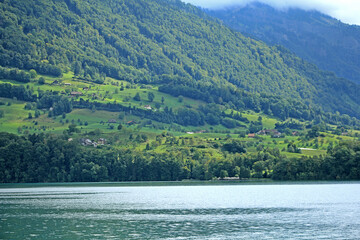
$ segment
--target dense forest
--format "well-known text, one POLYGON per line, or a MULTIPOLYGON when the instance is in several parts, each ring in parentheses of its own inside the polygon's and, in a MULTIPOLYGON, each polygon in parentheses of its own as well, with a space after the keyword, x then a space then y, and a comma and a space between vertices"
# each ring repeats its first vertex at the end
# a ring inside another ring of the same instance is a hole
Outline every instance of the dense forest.
MULTIPOLYGON (((59 136, 40 134, 34 134, 23 137, 6 133, 0 133, 0 182, 4 183, 31 182, 49 182, 114 181, 173 181, 187 179, 209 180, 215 178, 233 177, 238 178, 269 178, 277 180, 360 180, 360 142, 348 142, 329 148, 326 156, 314 157, 306 157, 298 159, 290 159, 286 157, 277 149, 264 148, 257 153, 246 154, 246 144, 236 140, 229 140, 221 146, 213 146, 221 149, 223 156, 221 160, 199 151, 202 147, 197 145, 190 139, 182 139, 163 134, 157 136, 156 144, 173 145, 182 145, 193 146, 179 151, 168 151, 164 153, 157 153, 152 151, 150 146, 143 151, 138 151, 129 149, 121 150, 110 147, 96 148, 86 148, 68 141, 68 135, 59 136)), ((146 141, 143 136, 139 135, 128 141, 146 141)), ((293 147, 289 144, 288 148, 293 147)))
POLYGON ((244 34, 263 41, 271 45, 282 45, 289 49, 299 56, 315 64, 322 69, 334 72, 339 76, 360 83, 360 61, 359 57, 360 51, 360 27, 356 25, 348 25, 328 16, 315 11, 307 11, 299 9, 294 9, 280 10, 261 3, 252 3, 245 7, 241 6, 211 11, 206 11, 211 15, 218 18, 225 24, 235 30, 239 31, 244 34))
MULTIPOLYGON (((33 69, 39 73, 60 76, 63 71, 72 70, 77 75, 87 80, 102 83, 105 76, 126 80, 131 82, 184 85, 198 91, 211 87, 219 92, 227 88, 231 98, 237 98, 237 88, 254 94, 254 102, 259 101, 258 93, 280 96, 285 99, 291 98, 308 105, 316 105, 326 112, 338 112, 359 118, 359 87, 344 79, 337 78, 334 74, 321 71, 316 67, 300 59, 282 47, 269 47, 262 43, 243 36, 220 24, 196 8, 176 0, 170 1, 136 1, 132 0, 94 1, 63 0, 59 1, 16 1, 2 0, 0 11, 1 22, 0 29, 0 66, 29 70, 33 69)), ((226 103, 235 105, 239 109, 245 106, 240 102, 236 103, 218 94, 213 96, 213 101, 218 102, 220 97, 226 103)))

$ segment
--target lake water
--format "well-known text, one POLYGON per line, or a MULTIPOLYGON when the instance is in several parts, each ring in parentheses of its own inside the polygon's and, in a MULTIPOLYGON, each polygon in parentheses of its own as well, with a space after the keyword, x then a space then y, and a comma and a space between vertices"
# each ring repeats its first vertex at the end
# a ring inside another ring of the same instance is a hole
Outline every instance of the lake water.
POLYGON ((138 186, 134 187, 116 186, 109 187, 90 185, 74 187, 70 185, 52 187, 0 188, 0 239, 222 239, 360 239, 360 182, 336 184, 275 184, 196 186, 138 186))

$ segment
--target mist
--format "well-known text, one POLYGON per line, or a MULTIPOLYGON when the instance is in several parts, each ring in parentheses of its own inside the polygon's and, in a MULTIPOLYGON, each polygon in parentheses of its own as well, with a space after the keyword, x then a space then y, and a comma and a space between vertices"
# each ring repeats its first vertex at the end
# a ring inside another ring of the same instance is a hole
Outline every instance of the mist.
POLYGON ((305 10, 316 10, 340 20, 345 23, 352 24, 360 25, 360 1, 356 0, 292 0, 183 0, 183 2, 190 3, 196 6, 199 6, 203 8, 214 9, 220 9, 236 5, 237 6, 245 6, 250 3, 255 2, 260 2, 271 6, 277 9, 284 10, 291 8, 299 8, 305 10))

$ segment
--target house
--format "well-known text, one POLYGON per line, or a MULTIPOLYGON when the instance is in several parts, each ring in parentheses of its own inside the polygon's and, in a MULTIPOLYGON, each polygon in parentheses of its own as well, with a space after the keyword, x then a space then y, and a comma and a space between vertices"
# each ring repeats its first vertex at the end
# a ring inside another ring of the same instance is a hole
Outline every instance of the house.
POLYGON ((84 91, 88 91, 89 89, 89 87, 84 87, 83 89, 84 91))
POLYGON ((83 95, 82 92, 78 92, 74 91, 69 94, 72 96, 76 96, 74 97, 78 96, 82 96, 83 95))
POLYGON ((60 81, 56 80, 54 81, 53 81, 51 85, 58 85, 60 83, 58 82, 60 81))
POLYGON ((248 138, 255 138, 255 134, 254 133, 250 133, 249 135, 248 133, 248 138))
POLYGON ((185 132, 188 134, 194 134, 194 132, 185 132))
POLYGON ((64 83, 65 86, 71 86, 71 83, 64 83))
POLYGON ((102 138, 99 138, 97 143, 100 145, 105 145, 106 143, 106 139, 102 138))
POLYGON ((80 143, 84 146, 90 146, 97 147, 98 144, 95 140, 94 142, 89 139, 86 139, 82 138, 81 140, 80 138, 80 143))
POLYGON ((87 146, 92 145, 92 141, 89 139, 80 139, 80 141, 83 146, 87 146))
POLYGON ((114 119, 110 119, 109 118, 108 123, 116 123, 118 122, 114 119))
POLYGON ((266 130, 262 130, 256 133, 258 135, 270 135, 274 136, 277 135, 281 135, 281 134, 278 130, 274 129, 264 129, 266 130))
POLYGON ((280 138, 281 137, 281 133, 279 132, 276 133, 272 135, 270 135, 274 138, 280 138))
POLYGON ((153 108, 149 105, 145 105, 144 108, 150 110, 153 108))
POLYGON ((293 132, 292 133, 293 136, 298 136, 299 134, 299 132, 297 131, 295 131, 293 132))
POLYGON ((137 123, 134 121, 128 121, 126 124, 130 126, 131 125, 133 125, 137 123))
POLYGON ((201 131, 196 131, 196 133, 205 133, 207 131, 205 130, 199 130, 201 131))

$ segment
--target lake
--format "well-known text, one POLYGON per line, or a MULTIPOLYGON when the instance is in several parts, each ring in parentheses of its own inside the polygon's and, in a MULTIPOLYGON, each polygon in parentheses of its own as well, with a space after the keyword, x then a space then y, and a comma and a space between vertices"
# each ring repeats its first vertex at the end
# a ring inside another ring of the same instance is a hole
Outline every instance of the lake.
POLYGON ((128 186, 112 184, 108 186, 94 184, 45 186, 39 185, 0 188, 0 239, 223 239, 360 239, 360 182, 348 183, 303 183, 212 185, 184 186, 128 186))

